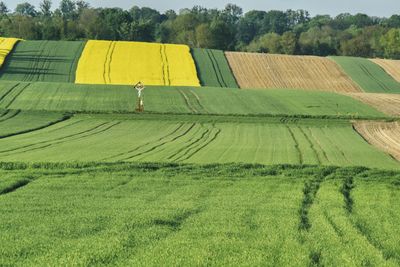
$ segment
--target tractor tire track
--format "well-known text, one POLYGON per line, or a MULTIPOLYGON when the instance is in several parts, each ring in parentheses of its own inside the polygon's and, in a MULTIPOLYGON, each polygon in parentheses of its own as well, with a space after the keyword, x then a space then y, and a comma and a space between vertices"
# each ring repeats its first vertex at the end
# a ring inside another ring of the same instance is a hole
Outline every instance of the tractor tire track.
POLYGON ((15 85, 11 87, 8 91, 1 96, 0 97, 0 103, 10 94, 11 94, 12 91, 20 85, 20 83, 16 83, 15 85))
MULTIPOLYGON (((353 211, 353 207, 354 201, 352 197, 352 191, 355 187, 354 182, 354 177, 347 177, 343 182, 341 190, 345 204, 344 206, 347 212, 348 218, 350 223, 357 233, 367 241, 367 243, 375 249, 381 255, 383 259, 387 261, 392 259, 400 263, 400 257, 397 255, 386 251, 383 245, 377 240, 373 239, 371 232, 362 221, 354 217, 353 211)), ((362 172, 357 174, 360 175, 362 172)))
POLYGON ((1 110, 0 113, 0 119, 7 115, 10 111, 11 110, 1 110))
POLYGON ((50 122, 44 125, 31 129, 29 129, 17 132, 10 134, 0 136, 0 139, 3 139, 8 138, 14 136, 20 135, 33 132, 47 128, 54 125, 65 121, 70 119, 72 117, 70 116, 63 116, 63 117, 55 121, 50 122))
MULTIPOLYGON (((206 128, 205 130, 200 128, 199 131, 203 131, 202 132, 199 137, 196 138, 197 135, 198 137, 198 132, 195 132, 193 136, 188 142, 189 144, 184 146, 176 151, 176 152, 168 157, 166 158, 169 160, 178 161, 181 156, 179 156, 179 155, 182 151, 184 156, 186 154, 185 151, 190 150, 190 148, 200 142, 203 138, 207 138, 210 131, 211 130, 206 128)), ((203 128, 204 126, 202 125, 201 127, 203 128)))
POLYGON ((109 44, 107 51, 105 61, 104 59, 103 74, 103 78, 104 84, 108 84, 107 81, 107 70, 109 65, 108 60, 109 62, 109 56, 112 45, 113 47, 113 42, 112 40, 109 44))
POLYGON ((108 64, 108 68, 106 72, 106 73, 108 77, 108 82, 110 85, 112 81, 111 76, 111 66, 112 62, 115 49, 117 42, 112 42, 111 47, 110 53, 109 53, 108 57, 108 61, 107 66, 108 64))
MULTIPOLYGON (((90 129, 73 134, 50 140, 43 141, 32 144, 27 145, 10 149, 0 151, 0 155, 6 153, 5 156, 11 155, 12 154, 16 154, 21 153, 17 151, 22 149, 29 148, 39 145, 43 145, 43 147, 52 146, 50 145, 66 142, 80 139, 101 133, 115 126, 121 122, 114 123, 114 124, 110 122, 106 122, 98 125, 90 129), (106 126, 106 128, 102 129, 103 126, 106 126), (111 127, 107 125, 112 124, 111 127), (74 140, 74 137, 78 137, 76 138, 74 140), (12 153, 7 153, 10 152, 12 153)), ((22 151, 25 152, 30 151, 30 149, 26 149, 28 150, 22 151)), ((34 148, 32 149, 36 149, 38 148, 34 148)))
MULTIPOLYGON (((201 135, 202 128, 201 124, 199 127, 194 127, 193 131, 191 131, 190 135, 182 142, 175 145, 172 148, 168 146, 163 146, 163 147, 158 149, 153 153, 151 155, 157 154, 155 155, 160 155, 162 152, 167 151, 167 152, 171 150, 171 151, 175 150, 175 148, 179 149, 181 146, 186 147, 186 144, 190 144, 200 133, 201 135)), ((149 154, 146 154, 146 156, 149 156, 149 154)))
POLYGON ((292 130, 289 126, 285 125, 291 137, 295 144, 295 148, 296 150, 300 166, 301 164, 302 166, 304 162, 303 155, 300 148, 299 143, 292 130))
POLYGON ((191 104, 189 98, 183 91, 178 89, 178 91, 183 98, 187 107, 189 108, 189 110, 196 114, 199 113, 191 104))
POLYGON ((327 163, 330 163, 330 159, 329 161, 326 151, 323 148, 321 144, 318 139, 314 136, 312 131, 310 130, 312 129, 307 128, 310 134, 309 136, 311 137, 314 142, 315 140, 315 145, 316 143, 322 153, 323 156, 327 163))
POLYGON ((352 161, 348 159, 348 157, 346 155, 340 148, 337 144, 337 143, 330 139, 329 137, 330 135, 325 132, 324 128, 321 128, 321 129, 324 134, 326 138, 326 140, 328 140, 331 144, 340 154, 341 156, 342 154, 343 159, 349 163, 350 164, 352 164, 352 161))
POLYGON ((113 124, 112 124, 104 129, 102 129, 96 132, 81 136, 74 138, 69 139, 60 141, 58 141, 48 144, 38 147, 22 151, 17 151, 4 155, 5 156, 13 155, 18 154, 22 154, 28 152, 39 150, 54 146, 55 145, 66 143, 82 139, 89 137, 93 137, 94 136, 105 132, 117 125, 121 123, 122 122, 117 122, 113 124))
POLYGON ((163 48, 165 60, 165 64, 167 65, 165 65, 167 72, 166 70, 167 78, 167 82, 169 82, 165 85, 169 86, 171 85, 170 74, 169 63, 167 53, 167 48, 165 44, 162 45, 163 48))
POLYGON ((322 163, 322 162, 316 149, 313 143, 310 139, 309 137, 300 126, 297 126, 300 132, 301 132, 308 143, 313 152, 314 153, 317 160, 318 165, 321 165, 322 163))
MULTIPOLYGON (((216 140, 221 132, 221 129, 215 128, 217 130, 213 135, 211 138, 207 138, 203 144, 203 146, 200 142, 197 146, 191 148, 185 152, 185 154, 181 156, 178 160, 180 162, 187 160, 188 160, 200 151, 216 140), (193 149, 195 149, 195 150, 191 152, 189 151, 193 149), (206 140, 209 139, 208 141, 206 140)), ((208 137, 211 137, 213 128, 208 135, 208 137)))
POLYGON ((214 51, 211 50, 210 52, 212 60, 215 62, 215 68, 216 68, 218 75, 219 73, 220 81, 222 82, 221 87, 227 87, 225 88, 229 87, 227 82, 225 81, 224 76, 221 70, 220 66, 216 57, 215 58, 215 54, 214 51))
POLYGON ((39 77, 40 76, 39 69, 39 65, 42 60, 43 56, 43 54, 47 49, 46 50, 46 45, 48 42, 49 41, 45 41, 41 43, 40 44, 39 48, 40 52, 39 51, 38 55, 34 56, 34 59, 32 60, 31 71, 25 76, 24 81, 33 81, 35 80, 35 76, 39 77))
POLYGON ((5 107, 7 109, 11 106, 16 99, 22 94, 25 89, 31 85, 29 82, 28 84, 27 84, 19 89, 19 90, 16 94, 5 107))
POLYGON ((390 88, 387 87, 384 82, 383 82, 370 72, 367 67, 362 64, 363 63, 358 63, 358 65, 362 71, 363 71, 365 75, 375 81, 379 86, 381 88, 386 92, 390 92, 390 88))
POLYGON ((209 58, 213 69, 216 76, 217 81, 220 86, 223 87, 224 87, 223 85, 223 81, 221 81, 221 77, 222 75, 219 71, 217 66, 216 65, 216 64, 213 59, 213 55, 212 57, 211 52, 210 50, 205 50, 206 52, 204 53, 207 53, 208 57, 209 58))
POLYGON ((12 193, 21 188, 27 185, 33 181, 34 180, 28 179, 24 179, 17 181, 12 184, 1 190, 0 191, 0 196, 12 193))
POLYGON ((200 109, 203 113, 209 113, 207 109, 202 105, 200 97, 199 97, 192 89, 188 91, 195 97, 195 100, 200 109))
POLYGON ((0 123, 11 119, 15 117, 21 113, 21 110, 13 110, 9 112, 8 113, 7 111, 5 115, 0 117, 0 123))
POLYGON ((182 133, 175 137, 169 141, 165 141, 160 144, 153 146, 147 150, 122 159, 120 161, 130 160, 136 157, 144 155, 149 153, 157 149, 166 145, 167 144, 172 143, 177 140, 183 137, 193 130, 193 128, 198 124, 196 123, 192 123, 189 128, 182 133))
POLYGON ((180 123, 178 127, 168 134, 154 141, 151 141, 137 147, 129 151, 117 154, 110 157, 105 158, 100 160, 101 161, 105 161, 114 159, 122 156, 127 155, 145 147, 155 143, 156 142, 160 142, 172 136, 180 130, 185 124, 184 123, 180 123))

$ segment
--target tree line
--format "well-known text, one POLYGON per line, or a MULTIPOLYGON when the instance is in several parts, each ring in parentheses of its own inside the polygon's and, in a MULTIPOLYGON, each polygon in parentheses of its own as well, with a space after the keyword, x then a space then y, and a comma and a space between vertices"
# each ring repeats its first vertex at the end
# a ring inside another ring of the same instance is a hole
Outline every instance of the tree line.
POLYGON ((142 41, 186 44, 192 47, 209 48, 226 50, 288 54, 315 55, 319 56, 336 55, 389 58, 400 59, 400 15, 393 15, 389 18, 372 17, 365 14, 351 14, 345 13, 332 17, 328 15, 317 15, 313 17, 306 10, 268 11, 253 10, 246 13, 237 5, 229 4, 223 9, 209 9, 198 6, 188 9, 182 9, 178 12, 171 10, 161 13, 154 9, 134 6, 128 10, 117 8, 94 8, 82 0, 62 0, 58 7, 54 9, 51 0, 43 0, 37 8, 28 2, 20 4, 11 12, 4 3, 0 1, 0 36, 15 37, 31 40, 83 40, 88 39, 142 41))

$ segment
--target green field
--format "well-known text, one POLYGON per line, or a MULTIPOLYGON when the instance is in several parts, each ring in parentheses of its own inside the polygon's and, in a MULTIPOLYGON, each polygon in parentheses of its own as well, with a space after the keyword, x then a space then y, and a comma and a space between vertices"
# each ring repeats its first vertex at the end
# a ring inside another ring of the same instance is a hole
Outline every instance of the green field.
POLYGON ((400 164, 387 155, 366 143, 352 128, 350 123, 338 120, 334 121, 323 120, 272 118, 268 120, 261 118, 218 117, 212 118, 207 116, 141 115, 78 115, 42 129, 0 140, 0 161, 55 162, 85 161, 90 162, 138 161, 143 162, 176 162, 208 164, 213 163, 249 163, 272 164, 301 164, 347 166, 366 166, 374 168, 398 169, 400 164))
MULTIPOLYGON (((291 89, 239 90, 222 51, 194 49, 193 53, 202 83, 210 87, 173 87, 147 86, 144 92, 145 113, 136 113, 137 93, 133 86, 91 85, 74 84, 75 67, 84 42, 47 42, 25 41, 18 45, 1 71, 0 92, 0 266, 400 266, 400 163, 388 154, 372 146, 354 130, 352 122, 357 120, 394 121, 400 118, 390 117, 351 97, 334 93, 291 89)), ((387 78, 381 69, 362 60, 350 58, 334 58, 366 91, 400 93, 400 86, 387 78)))
MULTIPOLYGON (((222 114, 259 115, 320 116, 343 117, 347 118, 356 117, 370 118, 387 117, 383 113, 379 112, 371 107, 350 97, 327 92, 313 92, 298 90, 242 90, 232 89, 216 90, 216 88, 162 87, 150 87, 144 92, 146 112, 161 113, 222 114)), ((129 86, 91 85, 81 85, 62 83, 24 83, 2 82, 0 86, 0 108, 5 109, 38 110, 67 111, 130 112, 134 112, 136 105, 136 91, 129 86)))
POLYGON ((0 79, 3 80, 24 81, 31 82, 39 81, 46 82, 75 82, 75 73, 78 61, 82 52, 85 43, 78 41, 71 42, 65 41, 21 41, 16 46, 12 52, 7 58, 5 63, 0 70, 0 79))
POLYGON ((70 118, 70 116, 59 113, 53 112, 46 113, 44 112, 31 111, 9 110, 0 110, 0 139, 3 139, 7 137, 21 134, 45 128, 54 124, 61 122, 70 118))
POLYGON ((84 165, 42 164, 30 165, 1 163, 0 170, 0 265, 7 266, 111 265, 118 266, 283 266, 398 266, 400 262, 400 247, 398 242, 400 211, 400 172, 371 171, 359 168, 353 169, 280 166, 268 167, 257 165, 218 165, 200 166, 196 165, 128 164, 88 164, 84 165))
POLYGON ((329 57, 333 60, 340 65, 347 75, 349 75, 353 81, 355 81, 365 92, 374 93, 400 93, 400 84, 395 80, 387 73, 381 67, 370 60, 364 58, 346 57, 329 57))
POLYGON ((238 88, 236 81, 232 73, 229 65, 223 51, 210 49, 204 49, 194 48, 192 50, 192 54, 195 61, 199 78, 202 86, 219 87, 238 88))

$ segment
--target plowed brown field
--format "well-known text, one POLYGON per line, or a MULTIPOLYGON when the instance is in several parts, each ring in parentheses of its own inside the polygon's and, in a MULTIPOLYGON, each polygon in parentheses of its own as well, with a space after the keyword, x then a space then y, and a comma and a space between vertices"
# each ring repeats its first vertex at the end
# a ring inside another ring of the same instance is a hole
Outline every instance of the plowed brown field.
POLYGON ((341 92, 360 92, 361 90, 340 68, 337 64, 327 58, 311 56, 293 56, 235 52, 226 52, 226 56, 238 83, 241 88, 292 88, 341 92))
POLYGON ((367 104, 386 114, 394 116, 400 116, 400 95, 398 94, 386 94, 366 93, 348 93, 350 94, 346 94, 367 104))
POLYGON ((363 121, 359 122, 355 122, 354 126, 358 133, 359 133, 371 144, 382 150, 387 152, 395 158, 400 161, 400 122, 374 122, 363 121))
POLYGON ((378 59, 371 59, 372 61, 380 66, 390 75, 397 81, 400 82, 400 60, 396 60, 378 59))

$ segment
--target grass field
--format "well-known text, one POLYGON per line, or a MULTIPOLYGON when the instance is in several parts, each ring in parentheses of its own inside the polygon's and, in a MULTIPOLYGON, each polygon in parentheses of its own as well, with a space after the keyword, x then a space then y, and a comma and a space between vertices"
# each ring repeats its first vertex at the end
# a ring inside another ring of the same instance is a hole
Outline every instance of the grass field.
POLYGON ((192 50, 192 54, 195 61, 199 78, 201 82, 202 86, 217 87, 239 88, 229 66, 226 58, 223 51, 210 49, 200 49, 196 48, 192 50))
POLYGON ((0 139, 33 131, 41 129, 68 119, 69 119, 69 116, 64 114, 53 112, 47 112, 12 110, 0 110, 0 139))
POLYGON ((73 83, 75 80, 75 75, 76 67, 85 43, 78 41, 71 42, 67 41, 21 41, 16 46, 12 53, 8 57, 5 64, 0 70, 0 79, 3 80, 24 81, 31 82, 39 81, 46 82, 69 82, 73 83))
POLYGON ((76 83, 87 84, 105 84, 134 85, 140 81, 146 85, 187 86, 200 86, 196 71, 195 65, 188 46, 184 45, 158 44, 152 43, 132 42, 110 41, 96 41, 90 40, 86 45, 78 64, 76 79, 76 83))
POLYGON ((345 121, 305 120, 272 118, 268 120, 261 118, 248 119, 248 118, 195 116, 151 115, 146 116, 120 115, 77 115, 72 118, 40 130, 0 140, 0 161, 55 162, 85 161, 90 162, 100 161, 104 162, 125 161, 158 162, 179 162, 207 164, 212 163, 250 163, 273 164, 301 164, 351 166, 364 166, 394 169, 399 168, 400 164, 387 155, 370 146, 352 129, 352 125, 345 121))
POLYGON ((400 93, 400 83, 395 80, 387 73, 381 67, 370 60, 364 58, 346 57, 329 57, 334 61, 340 65, 347 75, 349 75, 353 81, 357 83, 365 92, 374 93, 400 93))
MULTIPOLYGON (((396 94, 354 93, 358 88, 331 59, 281 56, 266 69, 262 59, 247 66, 252 74, 265 67, 256 79, 268 79, 283 87, 268 90, 228 88, 220 87, 237 87, 223 53, 215 50, 193 50, 202 84, 211 84, 216 87, 199 87, 194 61, 186 46, 119 42, 90 41, 79 64, 77 81, 101 84, 75 84, 73 48, 84 42, 26 42, 20 44, 7 61, 2 78, 11 77, 20 81, 0 81, 0 266, 400 266, 400 161, 399 117, 396 94), (145 113, 136 113, 137 93, 132 84, 140 79, 147 85, 144 95, 145 113), (151 86, 149 81, 165 85, 182 84, 196 81, 196 86, 151 86), (113 85, 109 83, 126 83, 130 85, 113 85), (326 90, 300 90, 295 88, 326 90)), ((358 76, 365 83, 395 92, 380 71, 373 77, 358 76)), ((362 70, 383 70, 369 60, 372 65, 359 66, 362 70)))
POLYGON ((359 92, 360 88, 346 76, 338 66, 327 58, 311 56, 295 56, 253 53, 226 52, 226 56, 238 83, 241 88, 284 88, 293 89, 316 90, 340 92, 359 92))
POLYGON ((400 248, 398 242, 400 211, 400 173, 354 169, 279 166, 272 167, 243 165, 217 165, 203 166, 193 165, 131 164, 93 164, 81 165, 43 164, 31 165, 2 163, 1 167, 0 196, 0 265, 80 265, 153 266, 157 265, 258 266, 262 265, 287 266, 398 266, 400 262, 400 248))
MULTIPOLYGON (((217 90, 213 88, 177 87, 148 87, 145 92, 145 108, 147 112, 166 113, 217 114, 264 115, 318 116, 378 118, 387 116, 365 104, 350 97, 327 92, 311 92, 299 90, 243 90, 231 89, 217 90)), ((1 82, 0 87, 0 108, 7 109, 36 110, 71 111, 134 112, 136 104, 136 91, 130 86, 90 85, 80 85, 61 83, 9 83, 1 82)))

